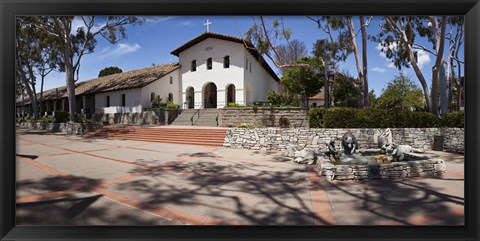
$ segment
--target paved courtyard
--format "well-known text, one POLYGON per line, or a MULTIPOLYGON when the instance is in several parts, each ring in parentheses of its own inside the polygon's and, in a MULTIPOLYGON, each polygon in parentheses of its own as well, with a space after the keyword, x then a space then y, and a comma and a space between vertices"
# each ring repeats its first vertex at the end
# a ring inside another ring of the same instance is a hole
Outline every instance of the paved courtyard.
POLYGON ((397 180, 341 181, 326 182, 320 180, 313 167, 295 164, 278 152, 226 149, 222 147, 210 147, 90 138, 76 136, 33 133, 26 129, 17 129, 17 224, 60 225, 279 225, 464 225, 464 155, 441 152, 429 152, 433 155, 446 161, 447 173, 440 177, 397 180))

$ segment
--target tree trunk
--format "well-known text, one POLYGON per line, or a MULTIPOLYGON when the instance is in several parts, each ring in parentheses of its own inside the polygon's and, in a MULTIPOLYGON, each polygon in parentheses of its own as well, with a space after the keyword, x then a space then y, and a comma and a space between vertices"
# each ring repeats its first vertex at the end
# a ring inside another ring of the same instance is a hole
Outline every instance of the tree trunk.
POLYGON ((40 98, 39 102, 40 108, 39 107, 40 111, 40 114, 44 113, 43 112, 43 94, 44 80, 45 76, 44 73, 44 69, 41 74, 41 81, 40 98))
POLYGON ((367 60, 367 38, 366 27, 364 21, 364 17, 360 15, 360 19, 362 38, 362 55, 363 65, 364 91, 363 89, 364 93, 363 97, 364 99, 364 107, 366 110, 369 106, 369 102, 368 95, 369 91, 368 82, 368 70, 367 65, 368 67, 367 60))
POLYGON ((74 78, 75 70, 73 64, 73 59, 70 52, 71 43, 70 34, 70 28, 66 26, 70 23, 67 21, 63 22, 65 29, 63 52, 65 64, 66 76, 66 82, 68 101, 70 117, 70 123, 73 123, 75 120, 75 112, 76 108, 75 99, 75 82, 74 78))
POLYGON ((432 89, 431 93, 432 103, 432 113, 438 116, 438 108, 439 86, 439 76, 442 66, 443 62, 444 46, 445 35, 446 21, 446 16, 442 16, 442 22, 440 28, 440 33, 438 33, 439 26, 436 17, 430 17, 432 25, 435 38, 435 48, 437 52, 436 62, 433 68, 432 75, 432 89))
MULTIPOLYGON (((363 69, 361 65, 359 53, 356 41, 355 33, 354 24, 351 16, 347 16, 348 26, 349 28, 350 38, 352 42, 354 57, 355 57, 356 65, 358 76, 364 87, 365 89, 365 82, 363 73, 363 69)), ((367 102, 365 102, 365 94, 364 92, 363 99, 363 107, 366 108, 366 103, 368 107, 368 92, 367 95, 367 102)), ((362 38, 362 42, 363 44, 363 40, 362 38)))
POLYGON ((29 83, 27 82, 29 81, 25 81, 24 79, 24 81, 28 96, 29 96, 33 111, 34 118, 39 118, 39 112, 38 103, 37 103, 35 94, 31 87, 27 84, 25 82, 29 83))
POLYGON ((68 101, 70 117, 70 122, 73 123, 75 119, 75 112, 76 108, 75 97, 75 91, 74 76, 74 72, 71 68, 70 66, 66 68, 66 81, 67 89, 68 101))

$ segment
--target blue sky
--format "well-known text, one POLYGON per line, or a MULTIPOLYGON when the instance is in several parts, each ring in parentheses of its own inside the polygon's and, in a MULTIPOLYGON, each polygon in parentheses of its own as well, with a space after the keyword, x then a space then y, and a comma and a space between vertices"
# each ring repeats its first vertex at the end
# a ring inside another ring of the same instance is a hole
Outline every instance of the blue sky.
MULTIPOLYGON (((115 66, 121 68, 124 72, 157 64, 177 62, 178 58, 170 54, 171 51, 206 31, 204 24, 208 18, 211 22, 210 31, 240 37, 254 24, 254 18, 250 16, 149 16, 142 25, 127 26, 127 39, 121 41, 114 45, 99 37, 95 52, 82 58, 79 76, 79 81, 89 80, 97 77, 100 70, 106 67, 115 66)), ((378 43, 368 40, 368 62, 369 88, 374 90, 377 96, 381 94, 382 88, 400 72, 392 65, 391 61, 382 56, 378 43)), ((277 17, 271 16, 265 18, 267 26, 271 25, 273 20, 282 18, 284 25, 292 30, 292 39, 297 39, 304 42, 308 50, 308 54, 312 53, 313 44, 316 40, 326 38, 326 34, 317 27, 316 23, 303 16, 293 16, 277 17)), ((424 52, 419 54, 419 64, 430 87, 431 69, 436 57, 424 52)), ((45 90, 65 85, 65 73, 52 72, 46 79, 44 88, 45 90)), ((357 76, 354 56, 350 55, 346 61, 337 63, 340 71, 346 72, 355 77, 357 76)), ((373 35, 379 32, 380 17, 374 17, 371 23, 366 32, 373 35)), ((416 76, 411 68, 401 70, 420 86, 416 76)), ((432 50, 431 44, 425 39, 420 38, 418 43, 432 50)), ((82 24, 79 18, 74 20, 73 25, 74 30, 82 24)), ((356 28, 360 26, 358 17, 354 17, 354 23, 356 28)), ((361 46, 360 35, 357 35, 357 45, 361 46)), ((273 68, 278 71, 274 65, 270 63, 273 68)), ((463 60, 463 50, 460 56, 463 60)))

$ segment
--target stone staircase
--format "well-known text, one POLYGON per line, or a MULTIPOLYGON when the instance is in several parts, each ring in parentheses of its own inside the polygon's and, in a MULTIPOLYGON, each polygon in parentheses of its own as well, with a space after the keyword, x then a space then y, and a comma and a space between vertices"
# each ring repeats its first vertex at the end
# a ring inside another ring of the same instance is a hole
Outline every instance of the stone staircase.
POLYGON ((97 131, 88 133, 85 137, 89 138, 96 137, 115 139, 153 142, 164 143, 181 144, 211 146, 223 146, 226 133, 226 129, 220 128, 176 128, 170 127, 153 128, 143 127, 121 126, 107 126, 97 131))
POLYGON ((218 125, 217 118, 220 113, 220 109, 187 109, 182 111, 182 113, 170 124, 177 126, 192 126, 192 122, 191 118, 193 117, 193 126, 204 126, 217 127, 218 125))

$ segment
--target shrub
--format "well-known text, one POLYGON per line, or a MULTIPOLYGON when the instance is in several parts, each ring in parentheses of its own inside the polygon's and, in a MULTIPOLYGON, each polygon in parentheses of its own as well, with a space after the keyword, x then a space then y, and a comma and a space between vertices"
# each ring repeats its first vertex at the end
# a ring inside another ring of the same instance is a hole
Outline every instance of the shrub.
POLYGON ((69 112, 61 111, 55 111, 54 114, 55 123, 65 123, 70 121, 70 116, 69 112))
POLYGON ((152 105, 151 108, 156 108, 165 107, 166 105, 167 104, 163 103, 163 99, 159 96, 161 95, 158 95, 157 98, 156 98, 152 101, 152 105))
POLYGON ((36 119, 33 121, 31 122, 46 123, 54 123, 55 121, 56 120, 52 117, 42 117, 37 119, 36 119))
MULTIPOLYGON (((397 110, 367 109, 343 108, 337 108, 328 109, 320 108, 311 109, 309 113, 309 124, 311 128, 426 128, 439 126, 439 119, 434 114, 426 112, 401 111, 397 110)), ((453 125, 445 125, 451 127, 453 125)))
POLYGON ((240 104, 236 103, 228 103, 227 106, 228 107, 236 108, 237 107, 241 107, 240 104))
POLYGON ((324 117, 323 117, 326 110, 327 109, 321 108, 313 108, 308 112, 309 118, 309 126, 312 128, 323 128, 324 126, 324 117))
POLYGON ((441 121, 441 125, 444 127, 453 127, 464 128, 464 112, 462 111, 455 111, 457 112, 446 113, 448 114, 444 115, 441 121))
POLYGON ((180 106, 176 104, 172 103, 174 102, 169 101, 168 103, 167 101, 166 108, 167 109, 179 109, 180 106))
POLYGON ((237 126, 235 127, 240 128, 254 128, 254 125, 246 123, 237 123, 237 126))

